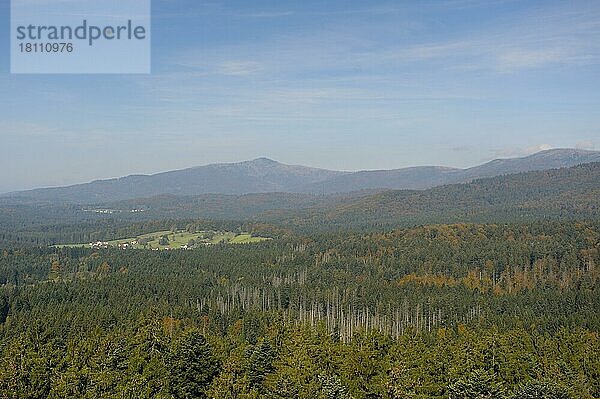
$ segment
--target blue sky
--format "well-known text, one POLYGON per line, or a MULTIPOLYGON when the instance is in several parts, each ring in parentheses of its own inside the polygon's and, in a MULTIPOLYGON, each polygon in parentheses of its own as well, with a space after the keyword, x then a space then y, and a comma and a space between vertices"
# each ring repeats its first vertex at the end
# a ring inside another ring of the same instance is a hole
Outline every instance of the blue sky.
POLYGON ((149 173, 216 162, 230 162, 265 156, 287 163, 348 170, 390 168, 429 164, 466 167, 499 157, 519 156, 552 147, 600 148, 600 1, 497 1, 451 0, 410 2, 348 1, 250 1, 155 0, 152 4, 152 75, 9 75, 9 1, 0 0, 0 178, 0 191, 68 184, 135 173, 149 173))

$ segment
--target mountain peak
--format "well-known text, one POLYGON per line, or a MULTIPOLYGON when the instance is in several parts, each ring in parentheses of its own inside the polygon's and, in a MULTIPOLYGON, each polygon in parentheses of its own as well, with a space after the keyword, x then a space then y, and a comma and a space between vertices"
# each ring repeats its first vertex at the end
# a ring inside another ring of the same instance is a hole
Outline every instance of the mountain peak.
POLYGON ((248 161, 242 162, 245 163, 246 163, 258 165, 271 165, 280 164, 280 163, 276 161, 266 157, 261 157, 248 161))
POLYGON ((147 197, 164 194, 185 195, 214 194, 238 194, 276 192, 339 193, 365 190, 410 189, 423 189, 446 184, 467 182, 477 179, 514 173, 570 167, 583 163, 600 162, 600 152, 572 149, 551 149, 520 158, 500 159, 467 169, 452 169, 440 167, 416 167, 399 169, 350 172, 328 170, 296 165, 285 164, 265 157, 234 163, 213 164, 143 176, 129 176, 122 178, 96 181, 73 186, 43 189, 11 194, 42 200, 55 200, 87 203, 147 197))

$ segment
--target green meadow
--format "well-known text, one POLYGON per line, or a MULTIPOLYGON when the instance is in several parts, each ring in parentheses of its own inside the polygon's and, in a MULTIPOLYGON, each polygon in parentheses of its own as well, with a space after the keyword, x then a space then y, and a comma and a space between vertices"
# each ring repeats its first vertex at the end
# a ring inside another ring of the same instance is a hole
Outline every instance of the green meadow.
MULTIPOLYGON (((191 248, 209 245, 222 244, 247 244, 261 242, 269 239, 269 238, 254 236, 249 233, 238 233, 226 231, 203 231, 191 233, 187 231, 174 231, 166 230, 145 234, 140 236, 107 241, 108 247, 115 247, 126 244, 131 248, 136 249, 160 249, 158 250, 173 249, 191 248)), ((55 247, 89 247, 91 243, 77 243, 73 244, 63 244, 55 245, 55 247)))

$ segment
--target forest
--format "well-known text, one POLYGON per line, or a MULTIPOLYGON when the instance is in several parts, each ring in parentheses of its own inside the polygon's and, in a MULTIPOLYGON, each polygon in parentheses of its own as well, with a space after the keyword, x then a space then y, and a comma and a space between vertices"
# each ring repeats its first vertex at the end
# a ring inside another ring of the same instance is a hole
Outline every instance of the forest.
POLYGON ((7 36, 0 47, 0 193, 0 399, 600 399, 600 0, 228 0, 0 0, 0 29, 7 36))
POLYGON ((39 245, 67 242, 86 242, 92 236, 98 239, 117 239, 153 230, 136 231, 138 224, 166 223, 166 228, 200 220, 210 223, 224 225, 226 230, 245 224, 267 225, 305 235, 321 232, 392 230, 396 228, 441 223, 517 223, 550 220, 572 221, 581 220, 597 220, 600 216, 598 201, 600 194, 600 163, 596 162, 567 168, 528 172, 481 179, 462 184, 452 184, 424 190, 371 190, 323 195, 287 193, 264 193, 237 195, 208 194, 202 195, 162 195, 146 198, 89 204, 82 204, 69 201, 37 200, 24 194, 14 197, 0 196, 0 240, 39 245), (117 234, 116 229, 136 230, 124 236, 117 234), (97 209, 110 209, 111 213, 89 212, 97 209))
MULTIPOLYGON (((437 224, 373 231, 296 233, 270 224, 165 220, 95 229, 106 236, 124 234, 133 236, 166 228, 204 229, 208 227, 259 232, 274 239, 257 243, 237 245, 220 244, 188 250, 166 251, 66 248, 5 240, 0 251, 0 397, 5 398, 566 398, 600 398, 600 285, 600 226, 597 222, 552 220, 527 223, 471 223, 437 224)), ((85 225, 68 234, 91 234, 85 225)), ((41 240, 54 237, 52 232, 38 234, 41 240)))

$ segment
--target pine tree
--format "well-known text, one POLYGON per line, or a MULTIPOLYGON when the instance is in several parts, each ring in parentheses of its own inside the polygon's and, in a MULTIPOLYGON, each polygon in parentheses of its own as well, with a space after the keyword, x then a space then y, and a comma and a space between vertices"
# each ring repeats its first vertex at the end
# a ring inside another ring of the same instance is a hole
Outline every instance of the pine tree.
POLYGON ((210 348, 203 335, 199 332, 195 330, 189 330, 176 341, 171 353, 169 360, 170 372, 170 390, 175 398, 206 398, 205 391, 213 379, 219 372, 220 366, 218 362, 212 354, 210 348))
POLYGON ((511 396, 511 399, 572 399, 567 389, 555 383, 548 381, 530 380, 517 388, 511 396))
POLYGON ((318 378, 321 385, 320 392, 320 398, 325 399, 350 399, 351 397, 348 392, 347 388, 343 385, 339 377, 335 376, 328 376, 321 373, 318 378))
POLYGON ((484 370, 477 370, 470 374, 468 378, 459 380, 449 386, 449 399, 499 399, 505 397, 505 391, 501 383, 494 382, 494 376, 484 370))
POLYGON ((274 353, 271 346, 267 340, 261 340, 252 350, 249 357, 248 374, 249 380, 251 385, 260 389, 262 383, 267 375, 274 370, 273 364, 272 363, 274 359, 274 353))

